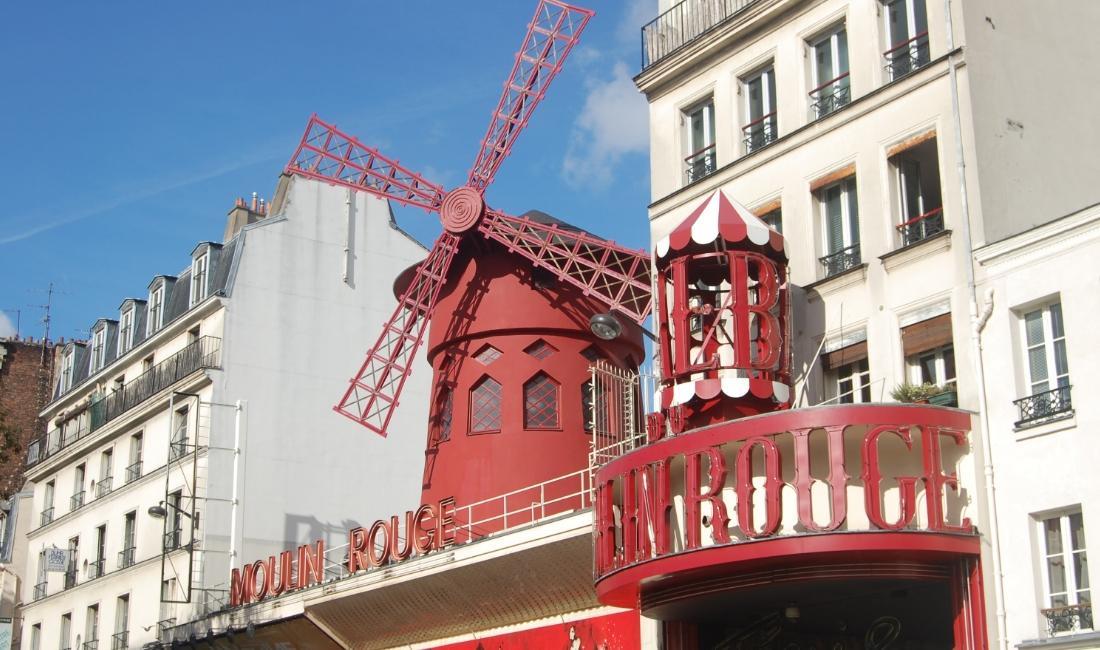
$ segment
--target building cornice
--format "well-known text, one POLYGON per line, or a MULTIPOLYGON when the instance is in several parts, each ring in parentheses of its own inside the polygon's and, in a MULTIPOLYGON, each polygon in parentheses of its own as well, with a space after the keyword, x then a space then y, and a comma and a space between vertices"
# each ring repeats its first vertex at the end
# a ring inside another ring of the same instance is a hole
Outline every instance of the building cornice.
POLYGON ((1065 251, 1085 241, 1100 237, 1100 202, 1071 214, 1005 239, 974 250, 975 261, 981 266, 987 267, 992 273, 1010 270, 1023 265, 1029 265, 1039 260, 1065 251))

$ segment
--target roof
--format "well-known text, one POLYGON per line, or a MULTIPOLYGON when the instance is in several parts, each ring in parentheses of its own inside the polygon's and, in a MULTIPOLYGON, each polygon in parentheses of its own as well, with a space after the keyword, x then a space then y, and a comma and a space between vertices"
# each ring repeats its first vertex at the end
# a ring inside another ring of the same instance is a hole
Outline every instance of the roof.
POLYGON ((705 249, 712 249, 716 243, 733 244, 740 248, 756 249, 769 255, 787 259, 785 238, 778 232, 767 225, 741 204, 731 199, 722 190, 717 190, 708 197, 665 237, 657 241, 655 251, 658 258, 665 258, 673 252, 680 252, 693 246, 705 249))

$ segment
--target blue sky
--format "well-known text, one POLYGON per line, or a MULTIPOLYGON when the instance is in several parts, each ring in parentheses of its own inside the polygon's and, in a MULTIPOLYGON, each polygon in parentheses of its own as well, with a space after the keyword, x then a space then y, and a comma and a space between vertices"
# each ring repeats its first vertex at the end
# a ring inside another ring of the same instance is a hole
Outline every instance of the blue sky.
MULTIPOLYGON (((535 6, 533 1, 455 2, 341 2, 316 0, 311 2, 65 3, 8 3, 0 20, 0 265, 0 336, 10 334, 18 317, 22 335, 41 336, 46 286, 56 286, 51 337, 84 338, 97 317, 114 317, 123 298, 143 295, 152 276, 184 269, 195 242, 221 238, 225 216, 235 198, 256 192, 268 198, 313 111, 450 189, 465 178, 535 6)), ((535 207, 626 245, 642 248, 649 242, 646 212, 649 193, 646 105, 630 80, 639 69, 639 27, 656 15, 656 0, 586 1, 597 13, 486 196, 488 204, 516 215, 535 207)), ((398 222, 427 244, 438 234, 438 219, 419 210, 397 209, 398 222)))

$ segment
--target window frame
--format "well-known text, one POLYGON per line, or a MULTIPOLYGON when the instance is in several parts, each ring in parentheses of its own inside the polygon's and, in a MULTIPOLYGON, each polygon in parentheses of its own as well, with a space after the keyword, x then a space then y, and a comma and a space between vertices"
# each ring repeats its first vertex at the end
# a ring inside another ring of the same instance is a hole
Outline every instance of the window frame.
POLYGON ((1083 512, 1078 507, 1049 513, 1034 517, 1038 542, 1037 546, 1042 599, 1043 609, 1054 609, 1064 607, 1073 607, 1084 604, 1091 604, 1091 584, 1087 563, 1087 540, 1081 549, 1073 548, 1071 521, 1074 516, 1079 517, 1084 536, 1083 512), (1060 558, 1064 569, 1065 589, 1064 596, 1067 604, 1057 606, 1052 599, 1056 597, 1051 591, 1049 560, 1056 557, 1060 558), (1062 548, 1059 553, 1050 553, 1046 534, 1046 522, 1056 520, 1059 524, 1059 541, 1062 548), (1079 587, 1079 577, 1074 569, 1074 556, 1079 552, 1085 556, 1084 571, 1086 585, 1083 589, 1079 587), (1080 602, 1080 591, 1087 591, 1088 602, 1080 602))
POLYGON ((685 185, 689 185, 711 174, 717 169, 716 158, 716 116, 714 96, 709 95, 681 110, 684 144, 683 143, 684 159, 683 180, 685 185), (694 119, 697 114, 701 115, 703 140, 700 144, 695 143, 694 119), (697 174, 695 168, 702 162, 702 173, 697 174))
POLYGON ((194 306, 206 298, 208 294, 209 256, 209 252, 205 250, 202 254, 195 257, 192 262, 191 273, 191 290, 189 306, 194 306))
POLYGON ((808 94, 811 99, 811 119, 818 120, 838 110, 851 102, 850 77, 850 54, 847 47, 846 20, 843 20, 807 41, 810 51, 810 70, 812 89, 808 94), (829 44, 830 61, 835 73, 830 79, 822 79, 817 58, 818 49, 825 43, 829 44), (825 90, 827 86, 833 86, 832 94, 837 97, 834 108, 824 111, 813 107, 815 93, 825 90), (840 35, 844 33, 844 71, 839 71, 841 56, 840 35), (840 99, 846 90, 846 98, 840 99))
POLYGON ((502 429, 503 422, 504 384, 488 374, 484 374, 470 388, 468 393, 469 397, 468 406, 468 421, 469 419, 468 431, 470 435, 493 433, 499 433, 502 429), (496 428, 475 428, 475 421, 476 411, 474 401, 478 390, 488 382, 492 382, 498 386, 499 390, 497 396, 495 419, 496 428))
POLYGON ((149 295, 147 312, 146 335, 148 336, 159 330, 163 324, 164 301, 165 295, 165 283, 161 280, 150 290, 149 295))
POLYGON ((60 390, 61 393, 67 392, 72 386, 74 374, 75 356, 75 345, 70 345, 65 351, 62 356, 60 378, 61 385, 60 390))
POLYGON ((1068 367, 1068 350, 1065 350, 1067 336, 1065 330, 1064 314, 1060 297, 1022 311, 1019 316, 1020 338, 1023 349, 1023 363, 1025 371, 1025 385, 1027 392, 1025 397, 1037 395, 1071 385, 1068 367), (1029 352, 1040 345, 1043 347, 1046 376, 1042 381, 1046 387, 1038 391, 1034 388, 1038 382, 1033 378, 1029 352), (1027 318, 1036 312, 1040 313, 1042 341, 1037 345, 1029 344, 1027 336, 1027 318), (1060 341, 1065 351, 1066 362, 1063 374, 1058 372, 1057 345, 1060 341), (1054 321, 1051 310, 1057 307, 1061 324, 1061 336, 1054 336, 1054 321), (1054 386, 1050 386, 1053 378, 1054 386))
POLYGON ((747 121, 740 126, 742 149, 746 155, 765 147, 779 138, 778 122, 777 85, 775 75, 775 62, 772 60, 739 79, 739 87, 742 98, 742 108, 747 121), (761 96, 761 114, 753 116, 751 92, 752 84, 760 80, 761 96), (752 146, 753 135, 746 134, 746 130, 758 124, 764 140, 760 145, 752 146))
POLYGON ((906 363, 908 367, 910 382, 918 385, 924 382, 922 361, 930 356, 934 365, 935 380, 929 383, 946 388, 955 389, 957 385, 958 375, 957 361, 954 354, 954 343, 949 343, 941 346, 913 354, 906 358, 906 363), (955 369, 955 376, 947 379, 947 359, 946 354, 950 349, 952 360, 951 364, 955 369))
POLYGON ((129 308, 122 310, 119 322, 117 352, 117 356, 121 357, 125 353, 130 350, 133 344, 133 335, 135 311, 135 307, 131 304, 129 308))
POLYGON ((561 384, 545 371, 539 371, 526 380, 522 386, 523 410, 523 425, 525 430, 562 430, 561 384), (553 389, 551 406, 554 418, 552 423, 537 426, 531 424, 531 415, 538 415, 538 412, 531 412, 528 396, 528 386, 540 378, 551 383, 553 389))
POLYGON ((105 366, 106 356, 106 324, 104 323, 94 328, 92 334, 90 345, 89 368, 89 375, 94 374, 105 366))
POLYGON ((835 393, 835 399, 838 404, 860 404, 872 402, 870 369, 868 357, 864 357, 847 363, 833 370, 833 389, 835 393), (855 382, 859 377, 864 380, 857 386, 855 382), (850 384, 848 390, 844 389, 845 381, 850 384), (861 363, 863 367, 859 369, 861 363))

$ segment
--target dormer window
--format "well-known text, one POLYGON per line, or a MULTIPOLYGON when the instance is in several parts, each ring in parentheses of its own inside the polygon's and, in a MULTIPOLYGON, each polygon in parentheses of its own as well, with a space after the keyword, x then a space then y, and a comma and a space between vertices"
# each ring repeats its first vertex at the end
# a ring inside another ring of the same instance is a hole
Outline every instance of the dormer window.
POLYGON ((207 297, 207 272, 209 257, 209 253, 204 253, 193 259, 191 279, 191 294, 190 305, 194 306, 207 297))
POLYGON ((92 335, 91 352, 89 370, 89 374, 93 374, 104 366, 106 357, 106 328, 104 324, 95 329, 92 335))
POLYGON ((117 355, 121 356, 131 348, 133 344, 133 337, 135 309, 132 303, 120 313, 118 336, 118 344, 117 355))
POLYGON ((67 392, 72 386, 73 378, 75 351, 75 346, 70 345, 65 351, 62 357, 59 385, 59 393, 67 392))
POLYGON ((160 283, 150 290, 148 303, 147 324, 147 336, 158 330, 162 326, 164 294, 164 284, 160 283))

